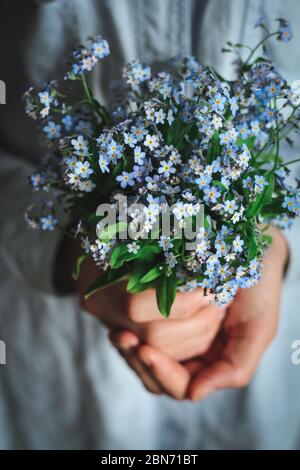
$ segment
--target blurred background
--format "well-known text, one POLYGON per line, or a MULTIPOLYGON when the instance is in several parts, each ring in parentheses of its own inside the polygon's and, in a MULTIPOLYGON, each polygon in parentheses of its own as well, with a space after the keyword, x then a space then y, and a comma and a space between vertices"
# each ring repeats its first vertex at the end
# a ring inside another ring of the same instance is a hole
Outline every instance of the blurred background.
MULTIPOLYGON (((255 21, 263 15, 270 29, 276 18, 285 18, 291 22, 294 38, 288 45, 271 40, 267 51, 288 81, 300 80, 300 10, 298 0, 132 0, 71 0, 33 1, 2 0, 0 7, 0 78, 6 85, 6 104, 0 104, 0 334, 2 361, 0 355, 0 449, 7 449, 236 449, 300 449, 300 366, 292 362, 292 343, 300 337, 299 283, 300 279, 300 225, 298 221, 286 234, 290 245, 291 261, 282 296, 281 318, 277 337, 266 353, 251 384, 244 389, 219 392, 199 403, 179 402, 149 394, 108 341, 106 331, 100 323, 80 310, 76 295, 58 296, 53 286, 53 265, 61 239, 61 233, 48 234, 28 231, 24 222, 24 210, 32 203, 33 195, 26 178, 39 161, 43 152, 34 124, 24 113, 22 95, 30 85, 38 86, 51 79, 63 75, 68 51, 76 44, 95 34, 101 34, 110 42, 112 55, 103 67, 97 67, 92 76, 92 85, 97 97, 108 104, 124 63, 137 58, 149 63, 161 62, 178 53, 195 55, 200 62, 213 66, 226 78, 232 75, 231 56, 220 51, 227 40, 254 46, 263 32, 254 28, 255 21)), ((281 151, 287 159, 299 158, 297 136, 294 149, 286 148, 281 151)), ((300 169, 295 166, 292 175, 300 177, 300 169)))

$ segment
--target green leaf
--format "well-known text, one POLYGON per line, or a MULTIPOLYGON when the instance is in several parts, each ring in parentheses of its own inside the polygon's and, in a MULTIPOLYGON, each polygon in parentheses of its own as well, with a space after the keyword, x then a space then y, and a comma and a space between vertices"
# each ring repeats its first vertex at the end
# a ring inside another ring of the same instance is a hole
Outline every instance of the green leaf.
POLYGON ((267 183, 268 181, 268 186, 266 186, 262 193, 258 194, 255 200, 250 206, 247 211, 247 217, 250 218, 257 216, 260 212, 264 205, 265 205, 271 200, 274 189, 275 183, 275 177, 273 172, 269 172, 266 178, 267 183))
POLYGON ((111 266, 113 270, 122 266, 126 260, 126 256, 128 253, 128 249, 127 244, 120 244, 114 248, 112 252, 110 262, 111 260, 111 266))
POLYGON ((112 176, 112 183, 115 184, 115 177, 122 172, 124 165, 123 161, 120 161, 115 165, 111 174, 112 176))
POLYGON ((182 127, 182 123, 180 120, 176 119, 175 120, 171 126, 169 128, 167 134, 167 145, 174 144, 182 127))
MULTIPOLYGON (((255 160, 256 166, 262 166, 267 163, 272 163, 274 162, 276 157, 276 152, 275 154, 274 150, 269 151, 271 152, 264 153, 259 156, 260 157, 255 160)), ((278 163, 282 163, 283 162, 283 158, 279 155, 277 159, 278 163)))
POLYGON ((159 265, 154 267, 143 276, 140 281, 141 283, 145 283, 150 282, 156 279, 162 275, 163 273, 162 267, 159 265))
POLYGON ((263 57, 259 57, 255 59, 253 63, 270 63, 270 60, 266 59, 268 58, 263 57))
POLYGON ((86 254, 79 257, 78 258, 75 265, 74 269, 72 273, 72 278, 76 281, 77 281, 80 275, 81 268, 83 261, 89 256, 86 254))
POLYGON ((228 189, 222 182, 217 180, 213 180, 212 182, 212 186, 218 187, 223 194, 225 192, 228 191, 228 189))
POLYGON ((126 256, 126 260, 130 260, 143 258, 143 261, 148 260, 150 261, 152 259, 154 254, 156 254, 161 253, 162 249, 157 243, 156 244, 144 246, 137 251, 137 253, 130 253, 126 256))
POLYGON ((257 245, 255 237, 254 228, 252 227, 250 231, 249 237, 248 250, 248 261, 250 261, 256 257, 257 251, 257 245))
POLYGON ((128 292, 133 293, 139 291, 140 291, 141 278, 146 274, 149 269, 149 265, 139 264, 137 264, 134 268, 134 269, 131 275, 128 283, 126 288, 128 292))
POLYGON ((272 240, 273 240, 272 236, 268 235, 262 235, 262 238, 261 236, 262 241, 268 243, 268 245, 271 245, 272 244, 272 240))
POLYGON ((124 231, 127 227, 127 222, 123 221, 121 221, 114 224, 112 224, 108 226, 101 231, 99 235, 99 239, 102 241, 107 242, 116 237, 116 235, 120 232, 124 231))
POLYGON ((124 279, 124 280, 128 277, 128 273, 123 269, 121 270, 110 270, 105 272, 101 277, 97 279, 90 285, 86 291, 84 296, 85 300, 87 300, 94 294, 99 291, 124 279))
POLYGON ((254 148, 256 137, 254 136, 248 137, 247 139, 243 139, 243 137, 239 136, 235 142, 236 146, 240 147, 244 144, 246 145, 249 150, 251 150, 254 148))
POLYGON ((97 225, 97 224, 101 219, 102 217, 101 216, 97 216, 96 213, 91 214, 88 218, 88 223, 92 224, 93 225, 97 225))
POLYGON ((221 148, 220 150, 219 134, 217 130, 213 135, 210 142, 210 146, 208 150, 208 155, 210 163, 217 157, 219 156, 221 148))
POLYGON ((150 287, 152 286, 147 283, 142 283, 139 281, 129 290, 130 294, 138 293, 146 290, 150 287))
POLYGON ((161 278, 159 278, 156 284, 156 296, 158 307, 162 315, 166 318, 170 315, 171 308, 176 296, 177 286, 177 282, 176 275, 177 274, 173 273, 169 276, 164 274, 161 278))

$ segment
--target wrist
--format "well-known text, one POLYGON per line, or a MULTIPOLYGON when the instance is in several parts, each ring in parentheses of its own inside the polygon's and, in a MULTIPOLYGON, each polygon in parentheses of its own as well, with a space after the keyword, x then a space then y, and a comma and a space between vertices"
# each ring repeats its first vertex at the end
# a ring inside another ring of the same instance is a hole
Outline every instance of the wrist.
POLYGON ((272 237, 272 243, 268 250, 272 255, 272 259, 277 265, 281 267, 281 271, 282 277, 285 277, 288 269, 289 263, 289 246, 287 241, 281 230, 273 226, 269 226, 269 227, 266 233, 272 237))

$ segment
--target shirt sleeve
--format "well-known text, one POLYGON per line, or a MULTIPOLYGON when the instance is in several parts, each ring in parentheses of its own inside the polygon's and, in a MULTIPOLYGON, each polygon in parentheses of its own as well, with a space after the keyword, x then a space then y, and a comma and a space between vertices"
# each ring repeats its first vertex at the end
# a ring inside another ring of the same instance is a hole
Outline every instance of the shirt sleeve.
POLYGON ((49 232, 29 229, 26 224, 24 215, 27 208, 41 197, 41 193, 33 192, 28 182, 28 175, 33 171, 33 167, 26 161, 0 151, 0 159, 1 163, 0 172, 0 203, 1 211, 0 234, 0 257, 2 261, 0 265, 4 266, 20 281, 28 284, 33 288, 49 294, 54 294, 53 272, 56 253, 63 236, 60 230, 49 232))

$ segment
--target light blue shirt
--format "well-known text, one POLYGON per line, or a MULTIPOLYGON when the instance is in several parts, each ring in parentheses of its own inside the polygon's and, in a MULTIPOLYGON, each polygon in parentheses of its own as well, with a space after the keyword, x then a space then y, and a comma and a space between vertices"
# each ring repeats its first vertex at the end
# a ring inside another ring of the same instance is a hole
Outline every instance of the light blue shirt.
POLYGON ((80 311, 76 298, 56 298, 51 287, 51 271, 54 257, 61 235, 29 232, 24 227, 23 214, 33 197, 26 181, 26 176, 39 156, 34 127, 23 112, 20 96, 31 83, 37 84, 54 77, 63 70, 67 52, 74 44, 92 34, 101 34, 110 41, 112 54, 93 76, 93 85, 98 97, 110 102, 113 86, 124 62, 138 58, 151 63, 161 61, 179 52, 194 54, 202 61, 216 67, 224 75, 231 75, 231 58, 220 50, 226 40, 254 45, 261 33, 252 26, 262 13, 270 23, 274 18, 283 17, 291 20, 295 37, 290 44, 270 43, 270 52, 275 62, 289 80, 300 79, 300 8, 296 0, 128 0, 56 0, 49 2, 18 2, 11 0, 11 15, 1 15, 1 31, 7 35, 1 45, 2 66, 0 76, 7 84, 7 103, 0 108, 1 136, 0 199, 1 214, 0 233, 0 337, 7 344, 7 365, 0 365, 0 448, 53 449, 63 448, 96 449, 168 448, 205 449, 292 449, 300 447, 300 367, 291 363, 291 343, 300 337, 299 283, 300 279, 300 223, 296 224, 288 235, 292 254, 290 270, 284 287, 279 333, 266 353, 251 384, 246 389, 221 391, 200 403, 176 402, 164 397, 153 396, 145 391, 132 371, 128 368, 108 341, 106 331, 96 320, 80 311))

